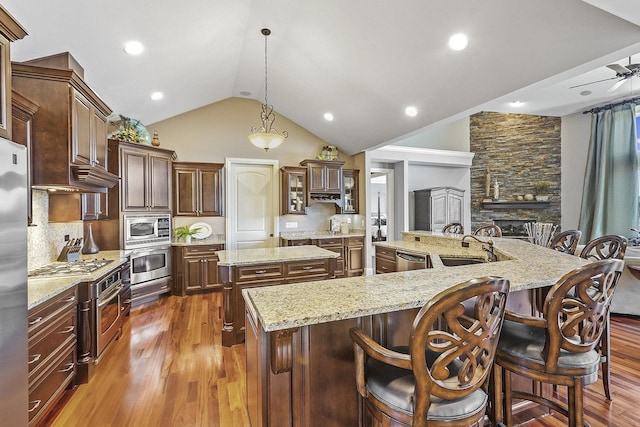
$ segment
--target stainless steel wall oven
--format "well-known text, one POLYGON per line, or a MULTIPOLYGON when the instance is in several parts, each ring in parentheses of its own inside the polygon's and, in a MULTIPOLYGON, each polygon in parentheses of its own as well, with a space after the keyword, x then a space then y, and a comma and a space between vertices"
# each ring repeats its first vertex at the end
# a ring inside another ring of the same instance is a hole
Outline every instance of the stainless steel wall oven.
POLYGON ((159 295, 169 292, 171 287, 171 246, 164 246, 160 247, 141 248, 133 251, 130 254, 131 271, 130 272, 131 286, 131 301, 133 306, 154 299, 159 295))

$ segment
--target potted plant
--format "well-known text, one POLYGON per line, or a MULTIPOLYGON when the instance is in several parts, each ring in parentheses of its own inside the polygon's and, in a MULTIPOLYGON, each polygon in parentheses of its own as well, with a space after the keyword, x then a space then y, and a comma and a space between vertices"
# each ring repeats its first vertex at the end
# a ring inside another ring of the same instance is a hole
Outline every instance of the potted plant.
POLYGON ((182 240, 186 242, 187 243, 191 243, 192 236, 196 234, 200 229, 199 227, 191 229, 189 227, 185 226, 179 226, 181 227, 176 227, 174 230, 174 236, 175 236, 177 240, 182 240))
POLYGON ((541 201, 547 201, 549 196, 548 196, 547 192, 548 188, 552 185, 552 183, 547 181, 537 181, 533 183, 533 185, 536 191, 536 200, 541 201))

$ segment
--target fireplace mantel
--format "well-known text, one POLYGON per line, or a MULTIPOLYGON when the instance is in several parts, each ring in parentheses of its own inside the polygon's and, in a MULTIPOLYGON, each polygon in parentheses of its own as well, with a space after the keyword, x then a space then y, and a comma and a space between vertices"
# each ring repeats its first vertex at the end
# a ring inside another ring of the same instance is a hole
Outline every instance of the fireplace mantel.
POLYGON ((482 205, 484 209, 544 209, 550 206, 550 201, 517 201, 499 200, 497 201, 483 201, 482 205))

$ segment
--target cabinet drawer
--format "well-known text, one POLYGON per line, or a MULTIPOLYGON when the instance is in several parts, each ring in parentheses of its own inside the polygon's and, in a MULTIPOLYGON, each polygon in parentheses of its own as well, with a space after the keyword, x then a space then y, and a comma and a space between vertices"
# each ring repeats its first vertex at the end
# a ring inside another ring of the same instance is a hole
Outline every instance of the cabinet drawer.
POLYGON ((70 348, 57 359, 50 370, 29 390, 29 400, 28 407, 29 421, 30 425, 35 423, 36 419, 48 411, 53 405, 62 392, 71 382, 75 375, 75 343, 70 348))
POLYGON ((69 343, 76 340, 76 311, 68 312, 59 318, 56 318, 51 324, 29 339, 28 359, 29 379, 31 381, 48 365, 55 356, 59 349, 69 345, 69 343))
POLYGON ((183 247, 183 256, 198 255, 205 255, 213 254, 217 251, 224 249, 224 245, 221 244, 217 245, 202 245, 183 247))
POLYGON ((236 281, 238 282, 257 281, 279 279, 284 277, 283 270, 283 266, 282 262, 277 264, 265 264, 259 265, 241 266, 236 269, 236 275, 237 273, 236 281))
POLYGON ((343 246, 344 244, 343 238, 327 238, 323 239, 318 239, 316 245, 320 247, 335 246, 343 246))
POLYGON ((394 262, 395 265, 395 263, 396 251, 393 249, 376 246, 376 259, 379 258, 384 258, 394 262))
POLYGON ((357 237, 350 237, 345 239, 345 245, 348 246, 363 246, 364 244, 364 238, 363 236, 359 236, 357 237))
POLYGON ((48 324, 50 320, 66 310, 76 311, 77 304, 78 300, 76 286, 48 300, 29 310, 28 317, 28 333, 29 337, 32 337, 48 324))
POLYGON ((319 260, 299 261, 287 263, 286 266, 286 275, 288 280, 290 280, 307 276, 320 276, 328 274, 328 260, 324 259, 319 260))
POLYGON ((171 279, 158 279, 150 282, 149 284, 135 285, 131 287, 131 302, 134 303, 146 297, 163 294, 170 291, 171 279))
POLYGON ((390 261, 384 258, 376 257, 375 262, 376 260, 376 272, 377 274, 395 272, 396 270, 396 263, 394 259, 394 261, 390 261))
POLYGON ((297 240, 287 240, 286 242, 286 246, 297 246, 312 245, 312 243, 311 239, 301 239, 297 240))

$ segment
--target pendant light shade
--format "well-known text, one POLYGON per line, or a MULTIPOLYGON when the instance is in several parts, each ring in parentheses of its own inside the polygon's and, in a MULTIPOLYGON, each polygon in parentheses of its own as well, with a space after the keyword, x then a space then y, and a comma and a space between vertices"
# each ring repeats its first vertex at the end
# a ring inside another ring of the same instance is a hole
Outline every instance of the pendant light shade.
POLYGON ((265 98, 261 113, 261 126, 258 130, 255 126, 251 128, 251 133, 248 138, 252 144, 267 151, 280 145, 289 134, 284 130, 281 134, 272 126, 275 119, 275 114, 273 111, 273 106, 268 104, 268 99, 267 46, 267 38, 271 33, 270 29, 265 28, 260 31, 265 37, 265 90, 264 92, 265 98))

